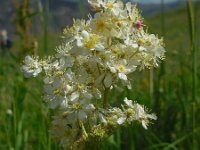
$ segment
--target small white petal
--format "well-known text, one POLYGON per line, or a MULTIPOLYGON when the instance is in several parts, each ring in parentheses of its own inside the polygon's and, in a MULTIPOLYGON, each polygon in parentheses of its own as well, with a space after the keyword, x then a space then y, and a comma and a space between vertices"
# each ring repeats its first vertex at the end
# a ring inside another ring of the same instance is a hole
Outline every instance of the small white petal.
POLYGON ((132 88, 132 84, 131 86, 130 80, 127 84, 127 87, 130 91, 132 88))
POLYGON ((115 67, 113 67, 109 66, 110 70, 112 73, 116 73, 117 71, 115 67))
POLYGON ((50 106, 51 109, 55 109, 56 108, 62 103, 63 99, 62 97, 58 97, 58 98, 52 100, 50 106))
POLYGON ((95 46, 95 50, 99 51, 104 50, 104 46, 101 44, 96 44, 95 46))
POLYGON ((148 119, 149 118, 153 120, 157 120, 157 116, 153 114, 148 114, 146 115, 148 119))
POLYGON ((28 55, 27 57, 26 55, 24 62, 25 60, 25 64, 33 63, 34 61, 32 57, 28 55))
POLYGON ((90 92, 84 91, 81 93, 83 94, 85 98, 89 100, 93 98, 92 94, 88 93, 90 92))
POLYGON ((117 122, 120 126, 121 125, 125 122, 126 118, 127 117, 122 117, 118 119, 117 122))
POLYGON ((141 46, 139 47, 139 51, 146 51, 146 48, 145 48, 141 46))
POLYGON ((138 48, 138 44, 132 44, 133 49, 134 48, 138 48))
POLYGON ((91 111, 95 110, 95 106, 93 104, 89 104, 84 108, 87 110, 91 111))
POLYGON ((130 107, 133 107, 132 100, 128 100, 127 97, 124 99, 125 104, 130 107))
POLYGON ((72 67, 74 63, 74 61, 75 61, 73 57, 68 56, 67 58, 66 56, 66 60, 65 64, 66 62, 66 67, 72 67))
POLYGON ((105 124, 107 124, 107 122, 104 116, 100 113, 99 116, 100 121, 105 124))
POLYGON ((61 106, 63 107, 61 108, 67 108, 68 106, 68 99, 66 97, 64 101, 63 99, 61 106))
POLYGON ((142 126, 145 127, 143 128, 147 130, 148 129, 145 121, 142 121, 142 126))
POLYGON ((95 98, 97 99, 101 99, 102 97, 102 96, 101 92, 97 89, 95 91, 94 89, 95 98))
POLYGON ((81 33, 84 38, 88 39, 89 37, 89 33, 87 31, 83 30, 82 33, 81 33))
POLYGON ((63 89, 66 95, 68 93, 72 90, 72 87, 69 85, 64 85, 63 89))
POLYGON ((87 120, 87 114, 82 110, 81 109, 78 113, 78 116, 79 120, 84 121, 86 118, 87 120))
POLYGON ((126 75, 123 73, 118 73, 118 77, 121 79, 126 81, 127 80, 128 80, 126 75))
POLYGON ((77 45, 78 47, 82 47, 83 45, 83 41, 82 43, 81 39, 77 39, 77 45))
POLYGON ((50 84, 54 81, 53 77, 45 77, 47 78, 43 78, 45 79, 43 80, 45 84, 50 84))
POLYGON ((105 84, 106 88, 109 88, 111 86, 113 79, 112 75, 109 73, 107 74, 106 75, 104 81, 104 86, 105 84))
POLYGON ((71 99, 69 100, 73 101, 77 101, 78 100, 80 95, 79 92, 74 92, 73 94, 72 92, 71 99))

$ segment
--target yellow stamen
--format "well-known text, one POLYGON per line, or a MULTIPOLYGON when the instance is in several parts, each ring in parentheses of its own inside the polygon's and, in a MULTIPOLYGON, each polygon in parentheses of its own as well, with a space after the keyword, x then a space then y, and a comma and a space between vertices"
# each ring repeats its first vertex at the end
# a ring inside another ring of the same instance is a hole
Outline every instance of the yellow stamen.
POLYGON ((54 95, 61 95, 61 91, 58 89, 56 89, 52 92, 54 92, 54 95))
POLYGON ((113 7, 113 3, 109 2, 106 4, 106 6, 108 9, 112 9, 113 7))
POLYGON ((85 47, 89 49, 93 49, 99 40, 99 37, 97 35, 93 34, 91 36, 90 34, 89 41, 88 39, 85 43, 85 47))
POLYGON ((117 66, 119 67, 119 71, 121 72, 124 72, 125 71, 125 67, 122 65, 117 66))
POLYGON ((96 30, 99 32, 103 32, 105 30, 106 26, 105 22, 102 20, 98 20, 96 23, 96 30))
POLYGON ((78 89, 81 89, 85 86, 83 84, 79 84, 78 87, 78 89))
POLYGON ((81 106, 80 103, 77 103, 73 104, 72 108, 73 106, 73 109, 78 110, 82 107, 81 106))

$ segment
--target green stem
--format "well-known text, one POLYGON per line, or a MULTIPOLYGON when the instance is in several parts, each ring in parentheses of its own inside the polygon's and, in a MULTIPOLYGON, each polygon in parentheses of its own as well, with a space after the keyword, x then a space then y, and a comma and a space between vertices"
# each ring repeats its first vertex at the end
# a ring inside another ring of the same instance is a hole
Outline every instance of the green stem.
POLYGON ((192 56, 192 92, 193 90, 192 95, 192 102, 195 102, 196 100, 196 85, 197 75, 196 60, 196 56, 195 41, 195 28, 194 17, 194 13, 192 4, 191 0, 187 0, 188 16, 189 21, 190 35, 191 48, 192 56))
MULTIPOLYGON (((192 126, 193 124, 192 128, 193 134, 195 131, 195 126, 196 122, 195 117, 195 103, 192 103, 192 126)), ((193 149, 195 149, 196 141, 195 140, 196 138, 194 133, 192 138, 193 140, 192 139, 193 143, 193 149)))
MULTIPOLYGON (((193 106, 195 105, 196 101, 197 79, 197 70, 196 55, 195 40, 196 42, 195 27, 195 20, 193 7, 192 0, 187 0, 188 19, 189 23, 190 35, 191 48, 192 58, 192 106, 193 106)), ((195 125, 195 111, 194 107, 193 107, 192 108, 192 115, 193 113, 192 122, 192 129, 194 133, 195 125)), ((193 145, 193 149, 195 149, 195 134, 193 134, 192 141, 193 145)))
POLYGON ((84 4, 85 3, 81 0, 76 0, 78 3, 79 9, 81 16, 81 17, 85 17, 86 11, 84 4))
POLYGON ((162 35, 165 36, 165 7, 164 0, 161 0, 161 27, 162 35))
POLYGON ((44 51, 46 52, 48 49, 48 24, 49 10, 49 0, 46 0, 45 3, 45 13, 43 17, 44 17, 44 51))
MULTIPOLYGON (((161 0, 161 32, 163 37, 165 37, 166 32, 165 31, 165 5, 164 0, 161 0)), ((164 80, 165 76, 165 63, 161 63, 160 77, 163 83, 162 88, 165 88, 165 78, 164 80)))
POLYGON ((149 90, 151 91, 149 91, 150 93, 150 101, 153 102, 154 96, 154 71, 152 68, 150 71, 149 81, 150 79, 150 86, 149 84, 150 88, 149 90))
POLYGON ((109 88, 105 88, 104 94, 103 107, 104 108, 106 108, 108 104, 108 100, 109 88))
POLYGON ((16 136, 17 128, 17 117, 16 106, 16 102, 14 99, 13 104, 13 121, 14 135, 14 139, 13 143, 16 150, 16 140, 17 134, 16 136))
POLYGON ((84 139, 87 139, 88 137, 88 135, 83 123, 80 121, 79 120, 79 124, 82 130, 84 139))
MULTIPOLYGON (((48 131, 49 130, 45 130, 47 131, 48 140, 47 138, 48 142, 47 140, 48 144, 48 150, 51 150, 51 137, 48 131)), ((49 110, 48 115, 47 121, 49 127, 50 122, 49 122, 51 119, 51 114, 49 110)))

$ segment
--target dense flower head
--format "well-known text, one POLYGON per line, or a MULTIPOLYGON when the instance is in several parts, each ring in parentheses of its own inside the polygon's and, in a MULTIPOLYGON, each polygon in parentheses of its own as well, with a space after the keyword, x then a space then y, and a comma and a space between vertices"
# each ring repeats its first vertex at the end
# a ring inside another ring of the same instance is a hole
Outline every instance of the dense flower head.
POLYGON ((59 108, 59 114, 53 117, 52 127, 50 132, 54 138, 58 140, 63 146, 72 148, 85 143, 91 137, 96 136, 100 138, 109 135, 110 131, 118 127, 127 125, 135 121, 140 121, 146 130, 150 119, 156 119, 156 115, 149 114, 145 111, 144 107, 126 98, 121 108, 108 106, 107 93, 111 88, 123 85, 131 89, 131 73, 147 68, 157 67, 159 63, 164 57, 165 51, 163 47, 163 40, 152 34, 149 34, 143 26, 143 19, 140 15, 137 7, 129 2, 125 4, 119 0, 88 0, 92 7, 97 11, 93 18, 90 14, 88 20, 74 20, 72 27, 68 27, 64 30, 63 37, 63 44, 56 48, 56 54, 43 60, 36 57, 27 56, 21 68, 26 77, 35 76, 44 71, 44 88, 45 94, 44 99, 52 109, 59 108))

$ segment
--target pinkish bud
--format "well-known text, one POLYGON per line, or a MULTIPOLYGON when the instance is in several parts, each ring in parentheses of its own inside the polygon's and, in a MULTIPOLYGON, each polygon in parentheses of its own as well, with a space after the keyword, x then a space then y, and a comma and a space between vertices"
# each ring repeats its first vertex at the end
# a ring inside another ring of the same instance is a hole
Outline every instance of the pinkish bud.
POLYGON ((136 23, 136 28, 140 29, 142 26, 142 21, 138 20, 136 23))

